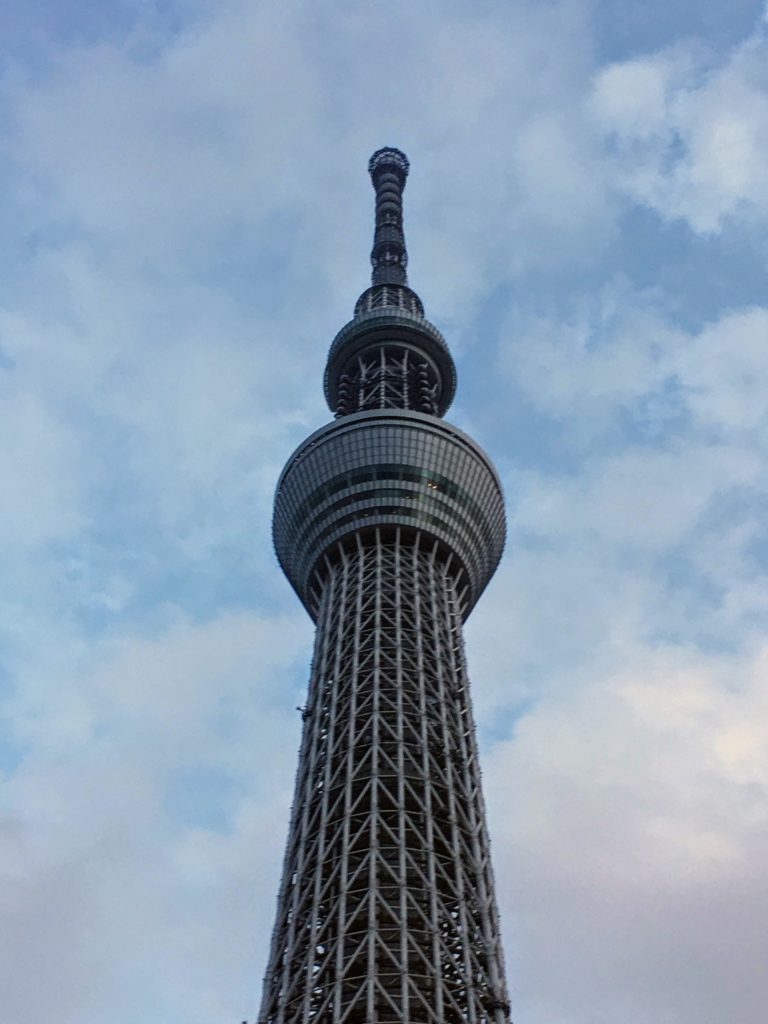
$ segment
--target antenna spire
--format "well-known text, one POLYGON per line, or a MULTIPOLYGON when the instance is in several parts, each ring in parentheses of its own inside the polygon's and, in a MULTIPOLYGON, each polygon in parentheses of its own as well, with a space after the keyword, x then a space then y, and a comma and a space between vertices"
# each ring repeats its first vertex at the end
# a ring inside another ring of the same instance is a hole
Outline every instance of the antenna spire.
POLYGON ((409 169, 409 162, 405 154, 396 148, 386 147, 375 152, 370 159, 368 168, 376 194, 376 209, 374 242, 371 254, 372 274, 372 285, 407 285, 407 254, 403 229, 402 206, 402 195, 409 169))

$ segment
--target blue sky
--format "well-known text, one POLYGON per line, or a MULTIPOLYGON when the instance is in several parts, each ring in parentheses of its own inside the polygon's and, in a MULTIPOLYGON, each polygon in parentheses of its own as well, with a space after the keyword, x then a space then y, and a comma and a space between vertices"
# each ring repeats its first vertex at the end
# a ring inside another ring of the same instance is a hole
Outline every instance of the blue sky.
POLYGON ((381 144, 403 147, 413 164, 405 197, 411 281, 457 357, 460 390, 448 416, 488 449, 504 478, 510 524, 506 558, 466 630, 516 1024, 762 1024, 766 1002, 768 803, 767 489, 768 27, 762 3, 561 2, 216 2, 4 5, 0 98, 0 471, 5 484, 0 516, 0 931, 0 1004, 8 1024, 55 1018, 58 1024, 221 1024, 255 1018, 282 853, 312 640, 311 626, 275 563, 269 532, 274 481, 295 444, 328 419, 320 386, 327 347, 367 283, 373 201, 365 161, 381 144))

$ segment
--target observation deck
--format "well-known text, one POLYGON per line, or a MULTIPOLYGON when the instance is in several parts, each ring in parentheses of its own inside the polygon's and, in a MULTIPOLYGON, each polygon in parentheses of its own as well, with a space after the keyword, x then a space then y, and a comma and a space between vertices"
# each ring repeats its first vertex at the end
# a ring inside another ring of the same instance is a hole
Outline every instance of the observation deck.
POLYGON ((385 409, 347 415, 313 433, 290 458, 277 486, 273 531, 279 563, 311 616, 317 617, 316 584, 322 580, 324 559, 341 538, 377 527, 421 533, 438 541, 453 561, 465 619, 496 569, 504 547, 505 521, 501 486, 495 470, 482 449, 462 431, 438 418, 412 411, 385 409))

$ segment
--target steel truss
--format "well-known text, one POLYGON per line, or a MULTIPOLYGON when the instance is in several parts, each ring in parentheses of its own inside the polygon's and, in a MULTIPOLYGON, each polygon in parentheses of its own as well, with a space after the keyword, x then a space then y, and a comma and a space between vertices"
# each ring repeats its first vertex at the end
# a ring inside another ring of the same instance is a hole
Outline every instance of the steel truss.
POLYGON ((427 360, 419 357, 408 347, 391 344, 385 344, 366 350, 357 357, 352 368, 341 376, 338 392, 336 415, 341 416, 371 409, 412 409, 428 414, 436 414, 438 385, 435 373, 427 360))
POLYGON ((349 537, 324 556, 315 650, 291 823, 260 1020, 269 1024, 503 1024, 508 1018, 500 939, 462 637, 462 617, 452 559, 423 534, 396 529, 349 537))

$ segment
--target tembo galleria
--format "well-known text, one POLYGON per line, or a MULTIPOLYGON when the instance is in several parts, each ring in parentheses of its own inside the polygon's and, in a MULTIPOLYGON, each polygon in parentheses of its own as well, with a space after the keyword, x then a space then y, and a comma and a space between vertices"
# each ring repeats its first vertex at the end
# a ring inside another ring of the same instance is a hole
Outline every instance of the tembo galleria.
POLYGON ((387 147, 373 154, 368 166, 376 195, 372 282, 330 347, 324 379, 325 395, 335 419, 311 435, 292 455, 277 484, 273 537, 281 566, 317 628, 293 806, 259 1024, 508 1024, 509 1008, 461 626, 497 568, 506 536, 503 500, 496 469, 473 439, 442 420, 457 387, 454 363, 442 334, 424 317, 423 303, 407 282, 401 199, 410 165, 402 151, 387 147))

